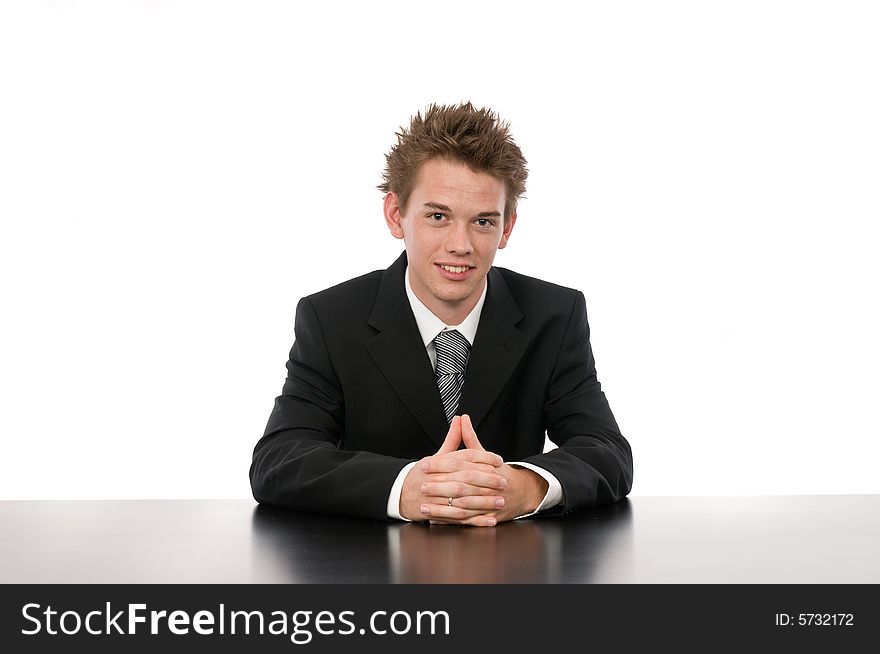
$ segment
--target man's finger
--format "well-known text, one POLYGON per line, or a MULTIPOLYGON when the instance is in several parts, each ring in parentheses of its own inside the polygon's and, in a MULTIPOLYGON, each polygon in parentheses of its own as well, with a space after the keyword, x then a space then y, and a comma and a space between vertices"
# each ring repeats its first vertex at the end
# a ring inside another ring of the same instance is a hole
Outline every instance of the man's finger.
MULTIPOLYGON (((459 523, 491 512, 483 510, 472 510, 455 507, 450 507, 444 504, 442 505, 424 503, 421 508, 421 512, 426 519, 433 521, 459 523)), ((490 513, 494 514, 495 510, 490 513)))
POLYGON ((498 475, 490 475, 483 473, 476 473, 467 481, 454 480, 450 481, 427 481, 420 486, 420 492, 425 495, 444 497, 461 497, 467 495, 486 495, 505 490, 508 481, 503 477, 498 475))
POLYGON ((427 474, 431 475, 433 481, 467 481, 467 475, 471 472, 481 472, 491 474, 499 474, 498 466, 476 463, 472 463, 466 460, 454 460, 451 471, 442 469, 441 460, 440 456, 435 458, 426 458, 425 461, 429 462, 428 470, 422 470, 427 474))
MULTIPOLYGON (((469 495, 461 497, 453 497, 453 506, 460 509, 483 512, 494 512, 504 508, 506 502, 504 498, 495 494, 489 495, 469 495)), ((425 496, 422 501, 423 504, 434 505, 441 507, 448 506, 449 496, 425 496)))
POLYGON ((485 513, 461 520, 438 518, 433 518, 429 519, 429 524, 444 526, 453 525, 464 526, 487 527, 493 527, 497 525, 498 521, 497 514, 491 513, 485 513))
POLYGON ((443 455, 436 455, 423 459, 421 468, 423 472, 435 473, 440 472, 451 472, 468 469, 479 469, 486 465, 496 468, 503 465, 503 460, 499 455, 482 450, 459 450, 455 452, 443 455))
POLYGON ((465 446, 469 449, 484 450, 484 449, 480 442, 474 429, 469 415, 465 414, 461 417, 461 430, 462 440, 465 446))
POLYGON ((453 452, 457 450, 462 441, 461 426, 461 418, 458 416, 454 416, 446 437, 437 454, 445 454, 453 452))

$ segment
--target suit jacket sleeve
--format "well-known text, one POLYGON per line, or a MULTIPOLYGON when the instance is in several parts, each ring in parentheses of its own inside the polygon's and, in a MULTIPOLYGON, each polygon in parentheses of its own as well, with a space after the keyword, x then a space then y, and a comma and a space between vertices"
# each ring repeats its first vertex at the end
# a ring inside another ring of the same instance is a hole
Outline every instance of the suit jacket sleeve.
POLYGON ((564 499, 562 504, 550 509, 546 513, 568 512, 621 499, 630 492, 633 475, 631 446, 621 434, 597 377, 590 342, 585 300, 582 292, 577 292, 570 318, 549 384, 545 408, 548 438, 560 447, 549 452, 523 459, 549 471, 559 479, 563 489, 564 499))
POLYGON ((348 451, 340 448, 345 436, 345 410, 343 393, 331 361, 317 314, 308 298, 303 298, 296 308, 295 339, 287 366, 288 375, 281 394, 276 400, 264 434, 255 447, 250 473, 252 492, 258 502, 292 509, 333 513, 385 519, 389 493, 396 476, 409 460, 363 451, 348 451))

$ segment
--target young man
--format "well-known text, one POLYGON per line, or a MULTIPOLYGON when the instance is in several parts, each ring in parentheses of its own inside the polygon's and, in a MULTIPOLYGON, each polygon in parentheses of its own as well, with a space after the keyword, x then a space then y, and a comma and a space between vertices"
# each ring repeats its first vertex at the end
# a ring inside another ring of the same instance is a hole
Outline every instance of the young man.
POLYGON ((404 241, 405 251, 387 270, 370 273, 302 299, 298 304, 287 378, 261 440, 257 443, 250 472, 253 495, 259 502, 296 509, 362 516, 485 526, 538 512, 562 513, 618 500, 631 490, 632 457, 596 377, 582 293, 492 266, 496 252, 506 246, 515 225, 517 200, 525 192, 526 160, 495 113, 468 104, 430 107, 397 135, 399 140, 386 157, 384 215, 391 235, 404 241), (542 454, 545 434, 559 447, 542 454))

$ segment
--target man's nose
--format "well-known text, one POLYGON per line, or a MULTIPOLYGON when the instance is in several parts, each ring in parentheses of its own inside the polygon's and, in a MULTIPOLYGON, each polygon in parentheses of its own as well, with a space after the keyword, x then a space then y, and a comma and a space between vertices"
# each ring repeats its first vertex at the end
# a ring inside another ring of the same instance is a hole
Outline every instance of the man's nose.
POLYGON ((459 254, 470 254, 472 251, 472 246, 470 238, 469 225, 466 223, 453 222, 452 226, 447 232, 446 248, 448 252, 459 254))

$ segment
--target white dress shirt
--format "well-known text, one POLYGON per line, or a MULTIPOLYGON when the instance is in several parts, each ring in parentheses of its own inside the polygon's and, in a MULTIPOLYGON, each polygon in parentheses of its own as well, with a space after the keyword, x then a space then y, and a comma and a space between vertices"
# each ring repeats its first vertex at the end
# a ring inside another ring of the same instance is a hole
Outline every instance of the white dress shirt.
MULTIPOLYGON (((443 330, 457 330, 466 338, 469 344, 473 345, 487 291, 488 279, 477 303, 464 320, 457 326, 448 326, 430 311, 417 297, 411 287, 409 279, 408 266, 405 273, 405 290, 420 334, 433 368, 436 368, 436 353, 434 338, 443 330)), ((548 482, 548 490, 535 512, 518 517, 525 517, 559 504, 562 499, 562 488, 557 478, 547 470, 526 462, 508 462, 508 464, 529 469, 538 474, 548 482)), ((403 483, 408 473, 417 462, 410 462, 400 472, 391 489, 387 506, 387 514, 391 519, 407 520, 400 515, 399 506, 403 483)))

